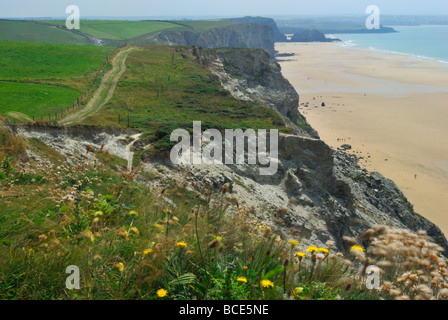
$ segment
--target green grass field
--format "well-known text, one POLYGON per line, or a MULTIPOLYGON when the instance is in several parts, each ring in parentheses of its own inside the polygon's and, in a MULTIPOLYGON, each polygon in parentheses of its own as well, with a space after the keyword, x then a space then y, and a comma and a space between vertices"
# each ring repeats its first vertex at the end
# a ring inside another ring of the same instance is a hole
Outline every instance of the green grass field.
POLYGON ((43 116, 47 117, 50 112, 54 116, 54 112, 59 112, 75 101, 81 93, 76 90, 68 88, 47 85, 28 83, 21 83, 0 81, 0 114, 5 114, 11 111, 17 111, 25 114, 32 118, 33 116, 38 117, 43 116))
POLYGON ((222 129, 226 128, 233 129, 241 128, 266 129, 277 128, 284 132, 288 132, 279 116, 270 108, 251 102, 247 102, 234 99, 227 90, 222 89, 218 80, 214 78, 210 70, 192 62, 193 58, 179 47, 159 46, 153 46, 138 49, 130 53, 126 60, 127 70, 119 81, 113 97, 99 113, 85 120, 83 124, 114 126, 118 125, 118 114, 123 119, 120 126, 128 125, 124 119, 128 114, 132 115, 130 122, 131 126, 144 132, 147 138, 153 141, 156 147, 166 148, 170 146, 169 135, 176 128, 192 128, 193 121, 202 121, 203 127, 222 129))
POLYGON ((51 43, 62 44, 85 45, 90 45, 90 40, 83 36, 63 29, 52 26, 39 24, 31 21, 8 21, 0 20, 0 40, 9 40, 31 42, 51 43))
POLYGON ((61 78, 85 76, 97 70, 111 52, 113 48, 103 47, 64 45, 35 43, 28 43, 9 41, 0 41, 0 79, 34 79, 61 78))
MULTIPOLYGON (((108 40, 122 40, 134 38, 146 34, 166 29, 183 27, 174 23, 162 21, 135 21, 113 20, 81 20, 80 25, 81 31, 90 35, 96 38, 108 40)), ((49 20, 41 22, 55 25, 64 26, 66 21, 57 20, 55 21, 49 20)))
POLYGON ((96 73, 101 67, 107 56, 111 54, 113 48, 103 47, 50 44, 32 43, 8 41, 0 41, 0 81, 0 97, 0 114, 5 114, 12 111, 23 113, 31 118, 34 116, 39 119, 55 112, 61 111, 72 105, 81 94, 86 91, 91 84, 96 73))

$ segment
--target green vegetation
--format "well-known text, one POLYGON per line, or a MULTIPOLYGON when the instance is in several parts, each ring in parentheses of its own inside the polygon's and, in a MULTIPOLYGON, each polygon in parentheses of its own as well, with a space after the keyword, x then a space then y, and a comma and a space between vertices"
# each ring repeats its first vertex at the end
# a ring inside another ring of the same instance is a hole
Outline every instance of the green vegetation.
POLYGON ((93 115, 82 123, 90 125, 117 126, 127 127, 127 115, 131 115, 130 120, 130 126, 143 132, 146 140, 153 143, 153 148, 166 149, 173 145, 169 140, 169 136, 174 129, 179 128, 192 129, 193 121, 201 120, 204 131, 209 128, 224 129, 278 129, 282 132, 290 132, 289 128, 282 126, 280 117, 270 108, 253 103, 237 100, 221 87, 219 82, 208 69, 193 62, 193 57, 188 53, 188 49, 180 47, 153 46, 137 49, 130 53, 126 60, 127 70, 119 81, 113 97, 98 114, 93 115))
MULTIPOLYGON (((166 29, 179 27, 179 25, 170 22, 160 21, 135 21, 113 20, 82 20, 80 23, 80 31, 89 34, 96 38, 108 40, 121 40, 130 39, 141 35, 163 30, 166 29)), ((65 21, 53 20, 43 21, 42 22, 55 25, 65 26, 65 21)))
POLYGON ((84 93, 90 88, 98 72, 105 60, 112 52, 112 48, 106 47, 96 47, 52 44, 33 43, 10 41, 0 41, 0 114, 6 114, 10 112, 17 112, 22 113, 31 118, 34 116, 36 120, 42 117, 48 120, 48 115, 63 111, 70 106, 84 93))
POLYGON ((105 59, 111 52, 113 48, 105 47, 96 47, 34 43, 27 43, 11 41, 0 41, 0 79, 12 79, 16 80, 27 79, 39 79, 64 78, 86 76, 97 71, 101 66, 105 59))
POLYGON ((211 20, 207 20, 185 21, 180 21, 172 22, 181 26, 185 26, 186 27, 194 30, 195 31, 204 31, 213 28, 220 28, 227 27, 235 25, 240 23, 227 20, 217 19, 213 19, 211 20))
POLYGON ((54 113, 62 111, 79 97, 80 93, 74 89, 39 84, 10 82, 0 81, 0 114, 6 114, 11 111, 17 111, 23 113, 32 117, 33 115, 37 117, 41 116, 48 117, 48 114, 54 115, 54 113))
POLYGON ((41 24, 31 21, 10 21, 0 20, 0 40, 9 40, 31 42, 80 45, 87 45, 91 44, 89 39, 79 34, 61 28, 57 28, 54 26, 41 24))

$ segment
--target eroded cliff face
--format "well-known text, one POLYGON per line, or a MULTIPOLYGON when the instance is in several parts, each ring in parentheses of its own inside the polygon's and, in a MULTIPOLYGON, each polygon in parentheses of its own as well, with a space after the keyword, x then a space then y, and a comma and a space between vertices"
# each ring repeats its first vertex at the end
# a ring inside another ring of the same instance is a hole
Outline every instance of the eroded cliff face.
POLYGON ((270 107, 278 113, 284 120, 284 124, 292 129, 295 134, 311 137, 318 138, 318 134, 309 125, 304 117, 298 112, 299 96, 294 88, 287 79, 282 76, 280 64, 270 60, 269 55, 264 49, 231 49, 209 50, 195 47, 187 51, 195 57, 195 62, 209 68, 218 78, 222 86, 227 90, 237 99, 248 101, 253 101, 270 107), (298 128, 297 123, 301 123, 302 127, 298 128))
MULTIPOLYGON (((370 173, 360 168, 356 158, 340 151, 334 151, 321 140, 293 135, 279 135, 279 148, 278 171, 273 176, 263 176, 259 174, 259 167, 252 165, 227 165, 221 164, 205 165, 187 165, 173 166, 168 159, 155 161, 150 160, 144 163, 145 170, 156 172, 162 170, 172 179, 203 185, 208 184, 218 191, 224 184, 228 184, 230 192, 238 199, 239 205, 249 208, 255 219, 268 225, 285 239, 295 238, 300 240, 302 245, 311 245, 324 246, 328 240, 334 241, 338 249, 342 251, 348 250, 351 244, 343 240, 344 236, 355 238, 370 228, 382 225, 405 229, 415 232, 423 230, 448 252, 448 243, 444 235, 437 226, 414 212, 411 205, 394 183, 375 172, 370 173)), ((367 247, 367 243, 362 244, 367 247)))
POLYGON ((275 53, 275 45, 274 34, 271 26, 267 25, 244 23, 236 23, 236 24, 219 28, 214 28, 203 31, 187 31, 171 30, 163 31, 152 37, 151 42, 159 44, 177 45, 196 46, 206 48, 224 48, 228 47, 239 48, 263 48, 269 53, 271 58, 274 59, 275 53))

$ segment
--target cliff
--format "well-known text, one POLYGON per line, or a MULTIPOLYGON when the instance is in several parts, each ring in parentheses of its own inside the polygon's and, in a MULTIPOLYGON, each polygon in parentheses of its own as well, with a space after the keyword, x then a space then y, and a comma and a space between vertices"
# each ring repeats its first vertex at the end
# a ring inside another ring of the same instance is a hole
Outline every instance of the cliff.
POLYGON ((293 42, 328 42, 341 41, 338 39, 331 39, 327 38, 324 34, 317 30, 306 30, 302 32, 294 34, 291 39, 290 41, 293 42))
POLYGON ((247 49, 239 50, 235 49, 205 50, 201 48, 192 48, 191 53, 195 58, 196 63, 206 66, 219 78, 222 86, 226 89, 237 99, 257 102, 270 107, 285 118, 285 125, 293 129, 294 133, 312 137, 318 137, 317 133, 310 127, 306 120, 298 111, 299 95, 289 81, 282 76, 280 64, 271 61, 268 53, 261 49, 247 49))
POLYGON ((275 42, 285 42, 287 39, 286 35, 280 32, 278 28, 277 24, 274 19, 270 18, 260 17, 252 17, 249 16, 241 18, 236 18, 226 19, 230 21, 249 23, 265 25, 267 25, 271 27, 273 31, 274 37, 275 42))
POLYGON ((275 55, 274 39, 274 35, 272 27, 268 25, 247 23, 235 23, 227 26, 212 28, 200 31, 192 30, 169 30, 163 31, 151 36, 151 38, 139 39, 134 39, 133 43, 137 45, 142 45, 150 43, 154 44, 169 45, 196 46, 206 48, 224 48, 228 47, 241 48, 264 48, 270 55, 273 60, 275 55))

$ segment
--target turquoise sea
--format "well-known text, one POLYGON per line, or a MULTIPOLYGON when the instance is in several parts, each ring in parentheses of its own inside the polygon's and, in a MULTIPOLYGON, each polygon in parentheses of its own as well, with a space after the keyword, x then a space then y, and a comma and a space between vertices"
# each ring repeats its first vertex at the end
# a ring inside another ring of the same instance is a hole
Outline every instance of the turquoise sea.
POLYGON ((398 31, 397 33, 376 34, 333 34, 328 36, 332 38, 337 38, 343 41, 341 44, 343 46, 364 49, 371 49, 383 52, 387 54, 406 55, 416 59, 442 62, 448 69, 448 26, 394 26, 394 29, 398 31))

